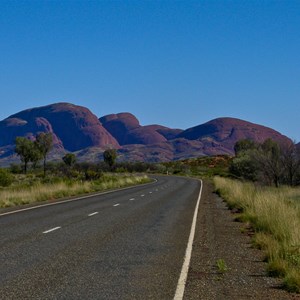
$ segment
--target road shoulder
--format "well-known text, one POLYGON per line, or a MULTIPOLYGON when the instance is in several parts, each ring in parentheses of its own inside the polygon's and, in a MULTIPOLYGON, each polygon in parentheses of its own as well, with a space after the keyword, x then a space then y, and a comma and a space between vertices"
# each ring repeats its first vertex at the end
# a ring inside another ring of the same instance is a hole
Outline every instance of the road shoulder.
POLYGON ((213 185, 208 181, 204 181, 203 193, 200 204, 192 255, 191 263, 188 276, 184 299, 235 299, 239 300, 246 299, 300 299, 300 295, 288 293, 280 288, 280 280, 268 277, 266 273, 266 263, 263 262, 263 252, 253 247, 251 241, 251 232, 242 233, 242 229, 245 225, 234 220, 234 215, 227 207, 225 202, 213 192, 213 185), (228 268, 222 275, 216 265, 217 260, 223 260, 228 268))

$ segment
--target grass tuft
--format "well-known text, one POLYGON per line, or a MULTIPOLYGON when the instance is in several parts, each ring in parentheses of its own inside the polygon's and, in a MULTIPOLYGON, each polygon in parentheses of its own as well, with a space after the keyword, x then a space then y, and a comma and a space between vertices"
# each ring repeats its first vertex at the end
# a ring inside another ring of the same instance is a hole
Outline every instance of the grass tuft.
POLYGON ((254 241, 258 248, 264 251, 266 260, 268 263, 268 273, 273 276, 284 277, 284 286, 288 291, 300 292, 300 193, 300 189, 284 187, 279 189, 267 187, 262 187, 249 183, 243 183, 239 181, 225 178, 215 177, 214 182, 219 194, 228 202, 230 207, 234 207, 240 211, 239 220, 249 222, 255 231, 254 241))
POLYGON ((300 277, 299 270, 295 269, 288 273, 284 279, 283 286, 284 288, 290 292, 300 293, 300 277))
POLYGON ((216 261, 216 265, 217 267, 219 272, 223 274, 227 271, 228 271, 228 268, 226 262, 225 263, 224 259, 219 259, 216 261))

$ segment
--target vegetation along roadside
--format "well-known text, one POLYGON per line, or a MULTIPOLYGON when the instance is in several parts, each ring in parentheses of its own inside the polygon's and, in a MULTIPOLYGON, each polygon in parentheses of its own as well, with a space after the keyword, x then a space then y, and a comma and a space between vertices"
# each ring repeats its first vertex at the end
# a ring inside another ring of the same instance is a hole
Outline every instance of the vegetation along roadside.
POLYGON ((264 251, 266 260, 268 264, 268 273, 272 276, 277 276, 283 278, 283 287, 292 292, 300 292, 300 194, 300 188, 283 187, 278 188, 262 186, 249 182, 243 182, 227 178, 215 177, 214 181, 217 191, 228 204, 230 208, 234 209, 237 213, 237 219, 247 222, 255 231, 254 238, 255 245, 264 251))
POLYGON ((138 184, 150 182, 151 180, 148 176, 139 174, 142 169, 140 165, 132 165, 131 169, 116 167, 116 160, 117 157, 115 149, 109 149, 104 152, 104 161, 97 164, 83 163, 77 163, 75 154, 68 153, 63 157, 61 162, 51 163, 46 162, 47 155, 52 147, 52 138, 51 134, 41 134, 36 137, 35 141, 20 137, 16 139, 16 152, 20 157, 22 165, 13 165, 8 169, 0 169, 0 208, 4 208, 23 205, 43 201, 52 200, 112 189, 131 186, 138 184), (39 160, 43 160, 43 167, 39 166, 39 160))
POLYGON ((143 183, 150 182, 150 178, 144 175, 121 174, 104 174, 99 179, 87 180, 77 180, 53 178, 48 178, 49 182, 45 182, 45 181, 33 176, 30 180, 24 178, 18 183, 14 184, 10 187, 0 189, 0 208, 16 206, 25 204, 29 204, 42 201, 51 200, 79 195, 95 192, 106 191, 106 190, 130 186, 143 183))

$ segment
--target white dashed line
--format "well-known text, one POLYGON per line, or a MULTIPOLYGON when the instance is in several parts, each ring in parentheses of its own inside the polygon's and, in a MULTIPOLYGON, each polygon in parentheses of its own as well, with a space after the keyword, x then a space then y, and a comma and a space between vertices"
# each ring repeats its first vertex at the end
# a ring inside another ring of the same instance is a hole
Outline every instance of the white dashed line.
POLYGON ((141 197, 144 197, 146 195, 142 194, 141 197))
POLYGON ((97 212, 95 212, 88 215, 90 217, 95 215, 99 213, 97 212))
POLYGON ((112 205, 115 207, 121 205, 119 204, 114 204, 116 205, 112 205))
POLYGON ((56 230, 60 229, 62 227, 57 227, 53 228, 43 232, 45 234, 49 233, 56 230))
POLYGON ((149 194, 152 194, 152 191, 150 191, 149 194))
POLYGON ((134 201, 135 199, 136 198, 133 198, 129 199, 129 201, 134 201))

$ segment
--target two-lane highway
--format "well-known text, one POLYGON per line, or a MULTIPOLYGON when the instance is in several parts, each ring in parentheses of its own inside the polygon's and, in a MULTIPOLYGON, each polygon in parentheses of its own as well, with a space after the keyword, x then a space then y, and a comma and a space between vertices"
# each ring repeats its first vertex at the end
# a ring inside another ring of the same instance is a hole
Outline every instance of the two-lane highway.
POLYGON ((94 196, 75 201, 57 204, 0 216, 0 299, 173 299, 181 270, 189 236, 196 203, 199 196, 200 182, 196 180, 177 177, 158 177, 156 182, 151 184, 94 196))

